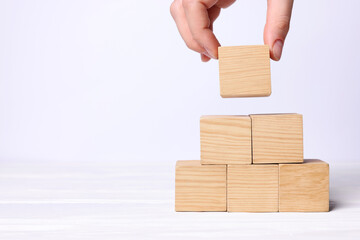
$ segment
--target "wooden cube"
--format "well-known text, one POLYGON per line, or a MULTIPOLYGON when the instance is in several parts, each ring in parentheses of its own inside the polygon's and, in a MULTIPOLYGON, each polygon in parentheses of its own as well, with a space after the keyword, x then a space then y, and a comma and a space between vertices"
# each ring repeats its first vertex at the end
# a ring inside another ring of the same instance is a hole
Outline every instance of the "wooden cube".
POLYGON ((254 164, 261 163, 299 163, 303 162, 303 120, 302 115, 298 114, 261 114, 257 115, 250 115, 252 122, 252 148, 253 162, 254 164))
POLYGON ((252 46, 243 46, 221 47, 218 48, 219 64, 220 94, 223 98, 242 97, 250 97, 271 96, 270 58, 269 49, 267 45, 256 45, 252 46))
POLYGON ((227 208, 229 212, 278 212, 278 172, 279 168, 277 164, 266 164, 264 165, 228 165, 227 200, 227 208))
POLYGON ((320 160, 305 160, 303 164, 279 164, 279 208, 280 212, 325 212, 329 211, 329 164, 320 160))
POLYGON ((175 188, 175 211, 226 211, 226 185, 227 165, 201 165, 199 161, 178 161, 176 165, 175 188))
POLYGON ((201 164, 251 164, 251 120, 249 116, 203 116, 200 120, 200 131, 201 153, 201 164))

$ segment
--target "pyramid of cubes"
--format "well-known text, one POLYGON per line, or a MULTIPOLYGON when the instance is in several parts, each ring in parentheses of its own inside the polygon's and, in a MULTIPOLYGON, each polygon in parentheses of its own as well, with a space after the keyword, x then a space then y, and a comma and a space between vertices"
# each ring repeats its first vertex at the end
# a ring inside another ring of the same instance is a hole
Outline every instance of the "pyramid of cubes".
MULTIPOLYGON (((200 118, 200 136, 201 160, 191 160, 177 161, 175 179, 175 210, 180 212, 185 211, 217 211, 240 212, 324 212, 329 211, 329 164, 323 161, 312 159, 303 159, 303 116, 299 114, 265 114, 204 116, 200 118)), ((271 94, 270 81, 270 69, 269 50, 267 46, 240 46, 236 47, 219 47, 219 64, 221 97, 238 97, 267 96, 271 94)))

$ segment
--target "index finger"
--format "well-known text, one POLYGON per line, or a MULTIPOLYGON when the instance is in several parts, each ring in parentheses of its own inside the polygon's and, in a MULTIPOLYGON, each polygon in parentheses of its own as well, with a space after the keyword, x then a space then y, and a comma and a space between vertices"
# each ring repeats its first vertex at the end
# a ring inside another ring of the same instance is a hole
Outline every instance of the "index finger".
POLYGON ((183 0, 183 5, 188 23, 189 27, 194 39, 199 43, 199 45, 203 47, 213 58, 218 59, 218 48, 220 45, 217 39, 210 28, 211 22, 209 17, 208 10, 217 3, 217 0, 205 0, 201 1, 191 0, 183 0))

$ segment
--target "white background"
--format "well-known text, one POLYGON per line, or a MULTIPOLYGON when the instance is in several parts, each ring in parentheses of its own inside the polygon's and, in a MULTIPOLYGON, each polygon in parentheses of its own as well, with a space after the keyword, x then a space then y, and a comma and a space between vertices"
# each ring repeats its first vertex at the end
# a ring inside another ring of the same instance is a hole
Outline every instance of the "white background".
MULTIPOLYGON (((290 33, 285 44, 282 60, 272 64, 272 94, 269 98, 222 99, 219 94, 218 69, 217 62, 202 63, 199 56, 186 48, 178 33, 169 13, 170 1, 158 0, 127 1, 119 0, 0 0, 0 239, 182 239, 192 237, 198 239, 240 239, 305 239, 360 239, 360 193, 359 164, 360 144, 359 82, 360 60, 359 1, 295 1, 290 33), (176 159, 199 159, 199 119, 201 115, 223 114, 295 112, 304 114, 304 149, 306 158, 320 158, 330 163, 330 213, 273 213, 265 214, 231 213, 174 213, 174 167, 176 159)), ((215 31, 222 45, 261 44, 266 10, 266 1, 242 0, 224 11, 215 25, 215 31)))
MULTIPOLYGON (((217 61, 203 64, 198 55, 188 50, 179 35, 169 13, 170 1, 77 0, 60 1, 38 0, 31 1, 0 0, 0 159, 25 159, 88 161, 104 159, 118 161, 152 161, 157 158, 163 161, 174 161, 178 159, 199 159, 199 116, 209 114, 237 114, 295 112, 304 114, 304 149, 306 158, 320 158, 331 163, 335 161, 357 161, 360 153, 359 75, 360 51, 359 13, 360 1, 295 1, 290 33, 287 39, 281 62, 272 62, 272 85, 273 93, 269 98, 222 99, 219 94, 218 69, 217 61)), ((261 44, 266 11, 266 1, 243 0, 223 11, 215 26, 215 31, 222 45, 261 44)))

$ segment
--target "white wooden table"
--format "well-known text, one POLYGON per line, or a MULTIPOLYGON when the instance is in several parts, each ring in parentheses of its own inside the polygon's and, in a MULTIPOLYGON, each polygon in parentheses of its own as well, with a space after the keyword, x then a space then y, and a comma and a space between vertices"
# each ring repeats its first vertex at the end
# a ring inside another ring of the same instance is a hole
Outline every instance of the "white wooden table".
POLYGON ((103 161, 95 162, 8 161, 0 160, 0 239, 38 239, 60 240, 69 239, 231 239, 360 239, 360 165, 330 165, 331 180, 330 195, 332 211, 327 213, 174 213, 174 171, 175 159, 156 163, 136 161, 107 162, 103 161))

